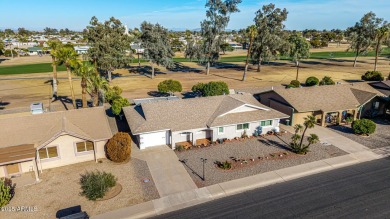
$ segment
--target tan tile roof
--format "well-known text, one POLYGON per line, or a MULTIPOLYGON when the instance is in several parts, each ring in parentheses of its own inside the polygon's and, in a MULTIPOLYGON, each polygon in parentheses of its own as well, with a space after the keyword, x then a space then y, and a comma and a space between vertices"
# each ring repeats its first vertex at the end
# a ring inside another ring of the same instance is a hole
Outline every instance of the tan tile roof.
POLYGON ((299 112, 317 111, 320 110, 329 112, 330 111, 334 111, 357 108, 380 93, 365 82, 360 83, 331 85, 285 89, 275 89, 274 91, 282 97, 293 107, 299 112))
POLYGON ((229 95, 197 98, 174 100, 159 102, 143 103, 138 106, 125 107, 124 112, 132 132, 136 134, 161 130, 170 130, 174 131, 187 130, 214 126, 214 124, 223 125, 232 124, 233 119, 240 122, 258 121, 258 120, 275 118, 287 117, 286 115, 275 111, 261 104, 250 94, 236 94, 234 95, 229 95), (259 110, 257 116, 263 116, 256 118, 254 114, 249 112, 233 113, 227 115, 232 121, 228 119, 220 119, 226 116, 217 117, 238 107, 249 104, 258 107, 266 109, 264 110, 259 110))
POLYGON ((1 133, 0 131, 0 147, 6 147, 27 144, 33 144, 37 147, 44 145, 50 142, 60 135, 67 134, 90 140, 98 140, 111 138, 112 134, 107 119, 104 107, 96 107, 94 108, 82 109, 47 113, 35 115, 20 116, 20 117, 0 119, 0 127, 5 127, 1 133))

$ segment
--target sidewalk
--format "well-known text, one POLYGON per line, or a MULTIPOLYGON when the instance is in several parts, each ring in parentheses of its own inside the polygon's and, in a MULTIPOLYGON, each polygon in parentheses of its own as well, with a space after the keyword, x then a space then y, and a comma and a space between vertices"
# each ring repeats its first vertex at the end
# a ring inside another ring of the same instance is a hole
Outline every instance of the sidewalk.
POLYGON ((174 151, 167 146, 159 146, 157 147, 152 147, 147 149, 134 151, 133 152, 132 156, 139 159, 146 161, 152 176, 157 189, 159 193, 160 197, 163 197, 174 194, 193 190, 197 188, 197 187, 182 164, 180 162, 174 151))
POLYGON ((314 174, 332 170, 343 167, 380 158, 381 156, 374 154, 366 153, 367 156, 352 154, 342 156, 313 162, 287 168, 238 179, 206 187, 169 195, 161 198, 125 208, 120 209, 92 217, 92 219, 96 219, 115 218, 119 219, 132 218, 143 218, 156 216, 202 203, 249 190, 287 181, 314 174))

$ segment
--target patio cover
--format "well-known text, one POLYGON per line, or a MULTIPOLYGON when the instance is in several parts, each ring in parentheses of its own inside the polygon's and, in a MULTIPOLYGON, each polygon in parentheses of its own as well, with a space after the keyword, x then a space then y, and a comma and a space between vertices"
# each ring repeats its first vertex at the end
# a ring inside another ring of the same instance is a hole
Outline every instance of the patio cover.
POLYGON ((10 147, 0 148, 0 165, 10 163, 18 162, 22 161, 33 160, 35 157, 36 150, 34 146, 34 144, 26 144, 24 145, 12 146, 10 147))

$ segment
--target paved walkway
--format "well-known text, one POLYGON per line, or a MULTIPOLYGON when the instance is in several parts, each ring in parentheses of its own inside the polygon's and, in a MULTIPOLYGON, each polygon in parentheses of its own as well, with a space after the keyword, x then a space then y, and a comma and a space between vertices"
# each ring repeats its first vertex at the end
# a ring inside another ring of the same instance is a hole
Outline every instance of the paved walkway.
POLYGON ((157 189, 161 197, 163 197, 177 193, 185 192, 193 190, 197 188, 197 187, 182 164, 179 161, 179 159, 174 152, 174 151, 167 146, 159 146, 141 150, 137 149, 132 151, 132 156, 139 159, 146 161, 152 176, 157 189))

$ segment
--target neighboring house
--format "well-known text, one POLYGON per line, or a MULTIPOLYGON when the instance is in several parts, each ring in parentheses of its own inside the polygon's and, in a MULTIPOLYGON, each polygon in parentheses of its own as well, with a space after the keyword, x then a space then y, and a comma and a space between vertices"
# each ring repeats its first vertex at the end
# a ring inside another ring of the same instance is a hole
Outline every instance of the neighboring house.
POLYGON ((90 47, 91 46, 75 46, 74 48, 77 53, 80 54, 86 54, 88 51, 90 47))
POLYGON ((29 47, 28 50, 29 53, 27 54, 32 55, 37 55, 48 54, 50 53, 50 49, 45 50, 44 51, 42 47, 29 47))
POLYGON ((32 115, 10 118, 0 119, 0 127, 4 127, 0 133, 0 177, 9 177, 27 172, 35 172, 36 179, 38 180, 38 173, 46 169, 87 161, 95 160, 105 157, 104 147, 107 141, 112 135, 103 106, 93 108, 81 109, 32 115))
POLYGON ((318 124, 322 126, 331 123, 343 122, 348 115, 354 119, 368 115, 373 116, 382 114, 384 106, 380 101, 378 97, 383 95, 365 82, 360 83, 331 85, 296 88, 284 89, 286 88, 277 88, 255 94, 253 95, 263 104, 291 116, 288 122, 292 125, 303 123, 306 116, 310 115, 314 115, 317 119, 318 124))
POLYGON ((369 83, 371 86, 380 92, 384 95, 388 97, 390 97, 390 80, 386 80, 386 81, 373 82, 369 83))
POLYGON ((131 106, 123 108, 126 117, 130 127, 132 134, 138 142, 140 149, 161 145, 171 145, 172 149, 175 149, 177 143, 188 142, 193 145, 198 145, 197 141, 205 140, 214 141, 221 139, 232 139, 236 137, 241 137, 245 132, 249 137, 255 133, 263 134, 273 130, 279 130, 279 120, 289 116, 269 108, 261 104, 251 94, 235 94, 228 95, 185 99, 144 103, 135 106, 131 106))

